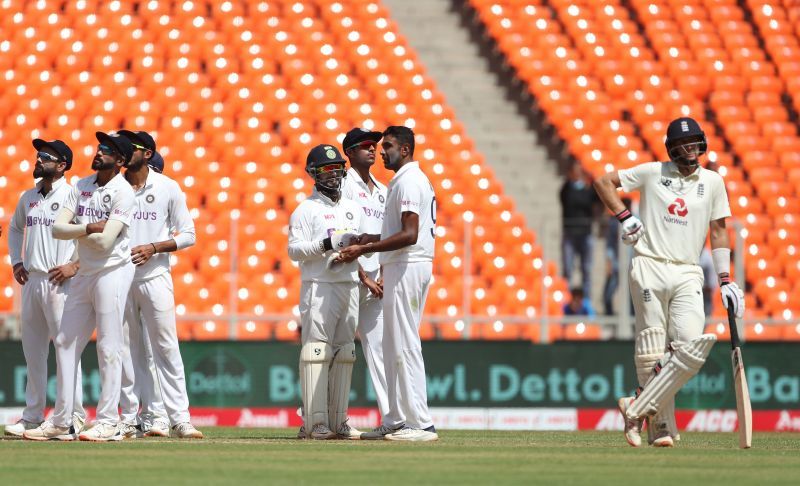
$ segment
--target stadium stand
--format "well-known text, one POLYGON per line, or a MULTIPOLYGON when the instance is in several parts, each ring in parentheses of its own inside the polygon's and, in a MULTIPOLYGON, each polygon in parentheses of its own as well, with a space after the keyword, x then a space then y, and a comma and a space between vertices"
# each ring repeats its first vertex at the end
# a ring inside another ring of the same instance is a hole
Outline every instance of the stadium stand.
MULTIPOLYGON (((73 2, 1 0, 0 15, 4 37, 0 44, 3 93, 0 105, 0 161, 6 169, 0 179, 0 219, 10 218, 20 192, 30 186, 33 155, 29 142, 34 137, 61 138, 72 146, 77 158, 71 176, 87 174, 96 130, 143 129, 154 134, 166 162, 165 173, 183 185, 199 232, 195 247, 171 255, 181 339, 227 339, 233 331, 242 339, 296 339, 299 272, 286 255, 286 227, 290 213, 311 189, 303 168, 306 152, 314 143, 340 141, 348 128, 358 126, 380 129, 393 123, 411 126, 417 134, 417 153, 437 189, 438 231, 435 280, 426 314, 457 320, 467 303, 474 315, 501 323, 476 336, 531 339, 539 333, 527 325, 506 334, 502 316, 560 315, 567 288, 552 262, 544 262, 535 238, 454 115, 380 2, 362 0, 217 2, 144 0, 139 2, 79 0, 73 2), (471 231, 473 258, 464 260, 465 231, 471 231), (472 279, 470 295, 464 297, 464 275, 472 279), (231 325, 231 314, 242 319, 231 325)), ((0 311, 12 311, 14 290, 5 244, 0 247, 0 311)), ((424 325, 424 337, 456 338, 447 322, 424 325)), ((384 181, 390 174, 378 171, 384 181)))
MULTIPOLYGON (((800 139, 797 132, 800 103, 800 4, 794 1, 724 0, 641 0, 594 2, 589 0, 469 0, 477 18, 558 134, 566 143, 572 156, 595 175, 655 159, 664 160, 666 155, 663 143, 666 122, 680 116, 692 116, 705 127, 711 150, 708 155, 725 178, 734 215, 741 224, 746 247, 737 249, 745 254, 749 317, 791 320, 800 316, 799 234, 796 228, 800 212, 797 188, 800 181, 800 139)), ((783 334, 767 325, 755 324, 746 328, 746 336, 755 339, 796 339, 796 330, 787 325, 783 334)), ((715 317, 724 316, 724 308, 716 306, 715 317)))

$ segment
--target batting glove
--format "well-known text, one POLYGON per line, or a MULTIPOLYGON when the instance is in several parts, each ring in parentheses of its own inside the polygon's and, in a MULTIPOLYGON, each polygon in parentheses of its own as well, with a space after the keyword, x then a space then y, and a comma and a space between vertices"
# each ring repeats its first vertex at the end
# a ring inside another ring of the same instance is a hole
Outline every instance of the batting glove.
POLYGON ((745 304, 744 293, 735 282, 726 282, 723 280, 720 284, 720 291, 724 307, 728 309, 729 303, 729 299, 734 306, 733 308, 736 318, 742 318, 744 314, 745 304))
POLYGON ((634 245, 641 237, 644 233, 644 226, 640 219, 633 215, 630 211, 626 209, 616 215, 622 226, 622 233, 621 240, 627 245, 634 245))

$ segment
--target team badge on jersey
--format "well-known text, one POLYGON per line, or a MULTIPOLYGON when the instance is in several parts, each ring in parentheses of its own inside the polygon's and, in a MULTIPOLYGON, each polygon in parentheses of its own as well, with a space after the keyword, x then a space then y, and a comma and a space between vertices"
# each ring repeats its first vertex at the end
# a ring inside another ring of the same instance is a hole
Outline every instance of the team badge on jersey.
POLYGON ((381 194, 380 196, 379 194, 379 200, 381 204, 385 203, 385 197, 381 194))
POLYGON ((698 198, 702 198, 704 195, 704 185, 703 183, 699 183, 697 187, 697 196, 698 198))
POLYGON ((153 203, 155 199, 154 195, 150 194, 148 194, 145 199, 147 203, 153 203))
POLYGON ((662 185, 668 188, 671 186, 672 180, 667 178, 662 177, 660 182, 661 182, 662 185))
POLYGON ((644 288, 642 292, 643 300, 646 304, 647 303, 652 301, 652 295, 651 290, 646 288, 645 290, 644 288))
POLYGON ((59 203, 55 202, 51 205, 51 211, 55 212, 56 211, 58 210, 60 206, 59 203))
POLYGON ((354 216, 351 212, 348 211, 346 214, 346 218, 349 220, 353 220, 354 216))
POLYGON ((103 202, 105 203, 109 203, 111 200, 111 195, 109 194, 107 194, 103 196, 103 202))

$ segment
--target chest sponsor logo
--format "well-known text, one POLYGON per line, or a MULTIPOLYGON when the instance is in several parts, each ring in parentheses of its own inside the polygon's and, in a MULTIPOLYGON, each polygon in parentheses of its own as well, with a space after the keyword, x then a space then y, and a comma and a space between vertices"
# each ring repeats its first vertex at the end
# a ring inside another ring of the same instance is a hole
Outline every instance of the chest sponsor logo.
POLYGON ((367 198, 367 194, 364 192, 360 192, 359 195, 360 198, 367 198))
POLYGON ((372 208, 366 207, 362 207, 363 210, 366 216, 382 220, 384 216, 384 211, 380 211, 372 208))
POLYGON ((672 216, 686 217, 688 213, 688 209, 685 202, 683 198, 676 198, 674 202, 668 206, 668 211, 672 216))
POLYGON ((55 202, 51 204, 51 211, 55 212, 56 211, 58 210, 60 206, 59 203, 55 202))
POLYGON ((38 207, 39 203, 38 201, 34 202, 29 203, 29 209, 32 209, 38 207))
POLYGON ((110 213, 105 211, 79 205, 78 208, 77 215, 80 216, 92 217, 100 219, 108 217, 110 213))
POLYGON ((53 225, 54 219, 37 216, 28 216, 26 219, 26 227, 41 226, 48 227, 53 225))
POLYGON ((145 199, 147 203, 153 203, 155 199, 154 195, 150 194, 148 194, 145 199))
POLYGON ((335 215, 331 214, 324 214, 324 218, 327 220, 335 220, 335 215))
POLYGON ((158 213, 155 211, 135 211, 133 214, 133 219, 143 221, 156 221, 158 213))
POLYGON ((91 191, 81 191, 81 197, 84 198, 88 198, 92 196, 93 192, 91 191))

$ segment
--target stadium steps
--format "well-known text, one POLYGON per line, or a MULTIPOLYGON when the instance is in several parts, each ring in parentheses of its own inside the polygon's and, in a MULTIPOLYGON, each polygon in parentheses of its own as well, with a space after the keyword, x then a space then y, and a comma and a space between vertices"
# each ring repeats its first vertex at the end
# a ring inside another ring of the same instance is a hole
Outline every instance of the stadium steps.
POLYGON ((529 226, 534 229, 548 259, 560 262, 560 205, 558 201, 558 192, 561 183, 556 164, 549 158, 547 149, 540 143, 536 133, 529 128, 527 118, 518 112, 517 105, 509 97, 478 46, 471 40, 469 31, 462 25, 460 12, 453 8, 452 0, 384 0, 385 4, 432 77, 451 105, 479 150, 495 170, 505 189, 525 216, 529 226))

